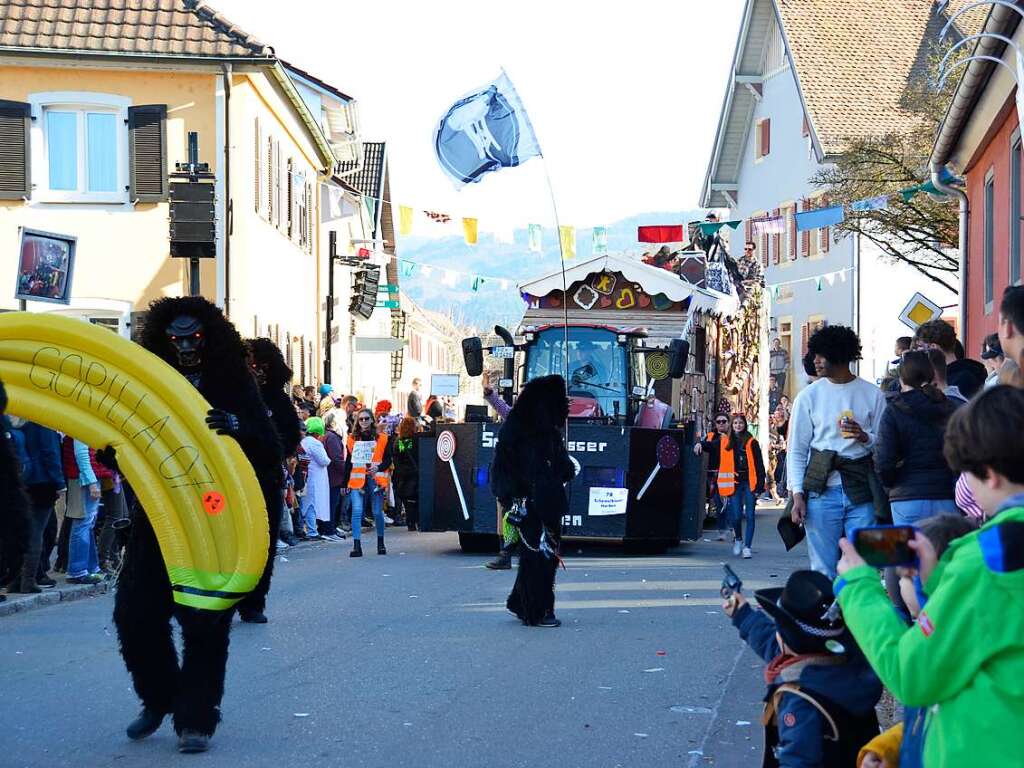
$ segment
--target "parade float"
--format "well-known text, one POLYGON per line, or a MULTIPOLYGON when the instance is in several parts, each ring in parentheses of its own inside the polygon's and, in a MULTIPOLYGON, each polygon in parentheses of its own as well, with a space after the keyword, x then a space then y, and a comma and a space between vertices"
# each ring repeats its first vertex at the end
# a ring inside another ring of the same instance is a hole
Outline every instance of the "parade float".
MULTIPOLYGON (((692 444, 718 410, 746 410, 756 424, 761 391, 757 384, 762 312, 759 289, 747 294, 742 306, 736 297, 704 286, 703 255, 696 251, 687 258, 694 262, 678 273, 646 264, 633 257, 611 254, 584 261, 559 271, 519 285, 527 309, 515 335, 497 327, 495 339, 468 339, 463 343, 468 373, 478 376, 485 356, 489 367, 500 368, 500 393, 510 403, 524 383, 541 375, 560 374, 567 380, 570 405, 567 445, 578 471, 569 489, 569 511, 562 522, 564 536, 623 541, 647 547, 663 547, 699 537, 705 512, 705 459, 693 455, 692 444)), ((500 425, 487 421, 439 425, 436 435, 422 438, 420 468, 421 524, 425 530, 457 530, 464 550, 493 548, 499 524, 488 475, 500 425)))

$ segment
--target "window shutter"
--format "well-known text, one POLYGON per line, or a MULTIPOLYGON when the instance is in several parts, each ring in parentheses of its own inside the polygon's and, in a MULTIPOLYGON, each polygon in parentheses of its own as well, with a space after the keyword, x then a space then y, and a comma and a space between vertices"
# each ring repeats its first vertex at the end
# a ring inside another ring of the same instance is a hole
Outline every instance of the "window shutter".
POLYGON ((808 351, 809 331, 809 327, 806 323, 801 325, 801 359, 806 356, 808 351))
POLYGON ((765 118, 761 124, 761 155, 766 156, 770 154, 770 118, 765 118))
POLYGON ((286 225, 288 238, 292 238, 293 234, 294 210, 294 205, 293 184, 294 180, 293 173, 293 160, 289 158, 286 165, 287 170, 286 179, 286 202, 287 218, 286 225))
POLYGON ((0 199, 20 199, 24 197, 31 197, 30 140, 31 109, 28 103, 4 100, 0 100, 0 199))
MULTIPOLYGON (((820 228, 819 233, 819 247, 822 252, 826 253, 829 251, 830 229, 828 226, 820 228)), ((821 207, 827 207, 829 204, 829 199, 823 196, 821 199, 821 207)))
MULTIPOLYGON (((781 236, 778 232, 771 235, 773 258, 773 263, 778 264, 781 260, 781 236)), ((781 211, 777 208, 772 211, 772 217, 778 217, 781 211)))
MULTIPOLYGON (((811 230, 804 230, 800 233, 801 245, 801 255, 806 258, 810 255, 810 246, 811 230)), ((807 211, 811 209, 811 204, 809 200, 805 199, 801 202, 803 211, 807 211)))
POLYGON ((787 210, 787 217, 786 224, 788 233, 789 259, 792 261, 797 259, 797 238, 795 214, 797 209, 797 204, 794 202, 787 210))
POLYGON ((272 223, 275 209, 273 195, 274 186, 273 179, 273 142, 272 138, 268 136, 267 141, 267 176, 267 219, 268 223, 272 223))
POLYGON ((770 258, 769 249, 769 235, 765 233, 762 233, 759 238, 759 247, 761 250, 764 259, 767 260, 770 258))
POLYGON ((281 209, 282 205, 281 188, 281 168, 280 145, 275 139, 273 147, 273 160, 274 164, 273 168, 274 178, 275 224, 279 229, 281 225, 281 209))
POLYGON ((306 382, 306 367, 304 351, 304 336, 299 336, 297 342, 299 350, 300 376, 300 382, 305 385, 306 382))
POLYGON ((155 202, 168 200, 168 183, 166 137, 167 105, 143 105, 128 108, 129 146, 130 173, 129 196, 132 201, 155 202))

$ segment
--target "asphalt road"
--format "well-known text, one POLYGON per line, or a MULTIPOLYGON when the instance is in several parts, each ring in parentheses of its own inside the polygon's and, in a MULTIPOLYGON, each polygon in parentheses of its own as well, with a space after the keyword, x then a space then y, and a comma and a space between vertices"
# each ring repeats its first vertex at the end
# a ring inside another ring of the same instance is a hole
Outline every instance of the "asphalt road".
POLYGON ((790 570, 807 565, 803 547, 786 556, 774 532, 775 509, 761 513, 754 560, 733 558, 728 544, 698 541, 661 556, 625 556, 617 547, 570 547, 566 571, 559 572, 556 610, 564 625, 555 630, 524 627, 502 607, 515 573, 483 570, 484 557, 460 554, 455 534, 390 534, 388 555, 349 559, 349 544, 312 544, 288 550, 277 567, 266 626, 234 624, 222 723, 206 755, 179 756, 169 721, 148 741, 129 743, 122 730, 139 709, 119 656, 111 618, 112 594, 0 618, 0 767, 120 766, 154 768, 191 762, 211 766, 484 766, 488 767, 743 766, 760 765, 761 665, 719 611, 720 561, 730 560, 749 588, 782 583, 790 570))

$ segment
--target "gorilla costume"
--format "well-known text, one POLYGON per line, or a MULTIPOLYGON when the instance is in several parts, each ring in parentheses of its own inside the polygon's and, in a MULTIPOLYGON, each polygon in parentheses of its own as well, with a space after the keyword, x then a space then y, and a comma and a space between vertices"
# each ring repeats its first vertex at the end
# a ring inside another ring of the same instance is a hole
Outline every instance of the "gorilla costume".
MULTIPOLYGON (((124 660, 144 709, 127 728, 129 739, 142 739, 156 731, 167 714, 172 714, 181 752, 204 752, 220 718, 219 706, 223 695, 232 611, 206 611, 176 604, 155 534, 146 515, 136 514, 117 587, 114 618, 124 660), (179 621, 184 641, 180 668, 170 625, 172 615, 179 621)), ((142 345, 177 369, 211 404, 206 423, 213 430, 236 439, 252 465, 263 492, 274 531, 279 511, 280 442, 246 361, 246 351, 239 334, 218 308, 201 297, 163 298, 151 304, 142 336, 142 345)), ((259 588, 270 582, 266 572, 259 588)))
POLYGON ((562 429, 568 415, 568 403, 564 378, 555 374, 532 380, 524 387, 501 429, 492 469, 492 492, 505 509, 513 510, 513 504, 519 502, 517 515, 510 512, 510 520, 519 517, 518 525, 522 544, 517 578, 507 602, 507 608, 529 626, 557 627, 560 623, 554 616, 554 580, 559 561, 558 555, 562 518, 569 508, 564 485, 574 477, 574 469, 563 442, 562 429))

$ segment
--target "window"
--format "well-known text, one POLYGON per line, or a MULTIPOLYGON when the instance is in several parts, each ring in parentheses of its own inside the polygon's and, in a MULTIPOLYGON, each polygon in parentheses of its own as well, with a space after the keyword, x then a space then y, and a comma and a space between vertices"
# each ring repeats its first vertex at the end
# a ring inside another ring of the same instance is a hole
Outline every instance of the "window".
POLYGON ((1010 185, 1010 242, 1009 265, 1009 281, 1011 285, 1019 282, 1021 278, 1021 238, 1022 216, 1021 183, 1022 145, 1019 132, 1011 142, 1010 185))
POLYGON ((984 230, 983 253, 984 285, 984 300, 986 304, 986 311, 990 313, 994 295, 993 279, 994 267, 993 261, 994 255, 994 175, 991 170, 985 180, 983 204, 984 230))
POLYGON ((770 118, 764 118, 756 122, 755 127, 755 158, 760 159, 770 154, 770 118))
POLYGON ((263 176, 261 159, 262 153, 262 146, 259 117, 256 117, 254 127, 254 210, 258 216, 261 212, 262 190, 261 185, 263 176))
POLYGON ((128 133, 128 98, 113 95, 89 93, 53 92, 30 95, 33 120, 32 131, 33 172, 32 182, 40 200, 47 202, 127 202, 129 162, 128 133))

